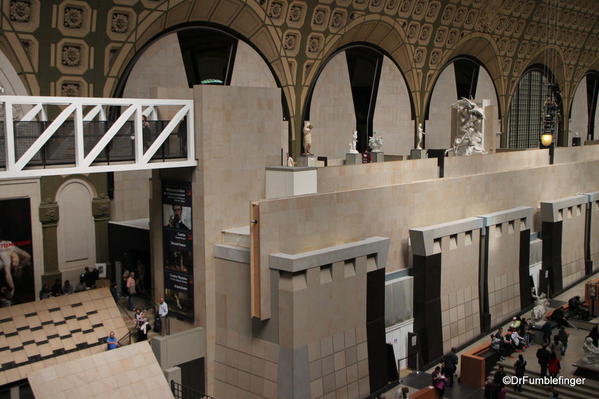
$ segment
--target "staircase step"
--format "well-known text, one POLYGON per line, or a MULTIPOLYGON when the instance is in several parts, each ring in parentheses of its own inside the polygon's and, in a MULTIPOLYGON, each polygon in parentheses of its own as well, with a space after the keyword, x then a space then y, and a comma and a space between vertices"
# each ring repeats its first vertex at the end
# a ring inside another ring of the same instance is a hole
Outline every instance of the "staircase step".
POLYGON ((250 248, 250 226, 246 226, 228 229, 222 231, 222 244, 239 247, 246 248, 250 248))

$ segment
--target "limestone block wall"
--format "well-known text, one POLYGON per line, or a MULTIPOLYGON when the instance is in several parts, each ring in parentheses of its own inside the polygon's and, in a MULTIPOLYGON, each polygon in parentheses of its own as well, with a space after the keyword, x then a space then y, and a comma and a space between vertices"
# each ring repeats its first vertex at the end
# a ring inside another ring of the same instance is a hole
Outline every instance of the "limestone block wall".
POLYGON ((442 224, 410 229, 410 237, 414 254, 414 262, 415 290, 418 294, 414 301, 414 331, 419 335, 421 352, 425 363, 434 360, 451 349, 465 343, 480 334, 479 279, 479 257, 482 220, 478 218, 468 218, 442 224))
POLYGON ((592 267, 592 271, 599 270, 599 192, 594 192, 589 195, 590 221, 589 244, 589 251, 590 259, 593 263, 592 267))
MULTIPOLYGON (((549 282, 548 287, 551 293, 556 293, 568 287, 585 275, 585 247, 586 207, 589 199, 585 194, 555 200, 541 202, 541 210, 543 246, 543 270, 549 271, 549 282)), ((541 288, 546 290, 547 286, 543 287, 541 283, 541 288)))
POLYGON ((278 382, 279 375, 290 372, 279 368, 279 350, 278 339, 268 340, 257 337, 252 328, 252 320, 250 316, 250 276, 248 264, 219 259, 215 259, 216 295, 216 341, 215 346, 214 393, 215 397, 242 399, 250 397, 277 398, 278 382))
POLYGON ((332 166, 318 169, 318 193, 323 193, 348 190, 352 189, 372 187, 395 184, 407 183, 415 181, 433 179, 438 177, 437 159, 424 159, 422 160, 411 160, 355 165, 332 166))
POLYGON ((593 160, 599 158, 599 144, 593 144, 576 147, 555 147, 555 163, 560 163, 579 162, 593 160))
POLYGON ((486 262, 482 266, 482 271, 486 276, 486 286, 483 290, 486 294, 487 303, 483 303, 483 313, 489 312, 490 323, 487 327, 495 326, 520 311, 524 304, 530 304, 530 292, 528 276, 529 263, 530 225, 532 221, 533 208, 522 207, 481 216, 485 226, 485 250, 486 262))
POLYGON ((521 151, 505 152, 481 155, 446 157, 444 165, 444 177, 454 177, 475 174, 489 173, 521 169, 526 169, 549 165, 549 157, 548 150, 532 150, 528 151, 521 151))
POLYGON ((280 369, 293 369, 293 373, 281 372, 279 376, 279 397, 316 398, 332 395, 337 397, 362 398, 386 384, 387 374, 384 323, 384 271, 388 239, 374 237, 365 240, 294 255, 278 253, 270 255, 270 268, 278 271, 278 311, 280 355, 280 369))

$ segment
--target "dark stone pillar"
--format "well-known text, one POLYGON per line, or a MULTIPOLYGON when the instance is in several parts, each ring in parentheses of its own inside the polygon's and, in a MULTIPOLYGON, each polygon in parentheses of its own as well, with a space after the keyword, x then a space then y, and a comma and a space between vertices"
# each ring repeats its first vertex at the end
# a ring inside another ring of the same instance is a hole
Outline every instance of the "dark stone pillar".
POLYGON ((440 253, 428 256, 414 255, 413 259, 414 281, 414 331, 417 335, 418 345, 423 365, 427 364, 443 355, 442 321, 441 316, 441 300, 440 296, 441 288, 441 262, 442 256, 440 253))
POLYGON ((519 266, 520 297, 521 309, 525 309, 532 304, 532 299, 529 273, 530 253, 530 229, 527 229, 520 232, 520 243, 519 266))
POLYGON ((385 269, 381 268, 367 273, 367 306, 366 323, 368 354, 370 392, 374 392, 384 387, 388 382, 387 352, 385 330, 385 322, 384 318, 385 308, 385 269))
POLYGON ((540 287, 542 292, 549 293, 548 296, 552 296, 556 293, 561 291, 563 287, 562 272, 562 263, 561 254, 563 223, 562 221, 555 222, 542 222, 542 272, 540 278, 540 287))

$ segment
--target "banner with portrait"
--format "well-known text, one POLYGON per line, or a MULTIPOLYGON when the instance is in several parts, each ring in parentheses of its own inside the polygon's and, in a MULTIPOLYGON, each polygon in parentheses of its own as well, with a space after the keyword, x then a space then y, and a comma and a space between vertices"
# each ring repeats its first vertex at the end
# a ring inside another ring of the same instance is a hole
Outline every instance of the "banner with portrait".
POLYGON ((34 280, 32 234, 30 200, 26 198, 0 200, 0 306, 7 306, 36 300, 34 280))
POLYGON ((194 321, 194 306, 193 255, 192 214, 192 197, 191 184, 185 182, 166 181, 162 182, 163 238, 165 300, 168 304, 170 313, 182 319, 194 321))

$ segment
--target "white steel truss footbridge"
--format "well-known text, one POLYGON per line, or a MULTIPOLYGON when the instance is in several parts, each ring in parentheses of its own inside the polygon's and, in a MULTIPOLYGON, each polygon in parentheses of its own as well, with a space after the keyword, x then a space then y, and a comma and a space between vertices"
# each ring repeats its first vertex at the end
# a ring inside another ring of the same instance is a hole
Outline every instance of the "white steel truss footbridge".
POLYGON ((194 150, 194 109, 193 100, 99 98, 85 97, 57 97, 11 96, 0 96, 0 111, 3 115, 0 125, 0 179, 9 179, 58 175, 157 169, 166 168, 193 167, 197 165, 194 150))

